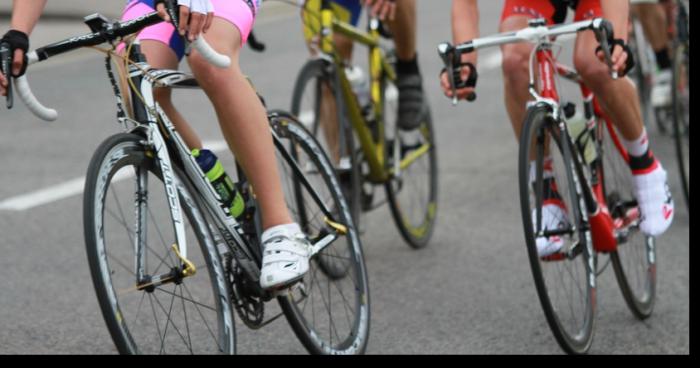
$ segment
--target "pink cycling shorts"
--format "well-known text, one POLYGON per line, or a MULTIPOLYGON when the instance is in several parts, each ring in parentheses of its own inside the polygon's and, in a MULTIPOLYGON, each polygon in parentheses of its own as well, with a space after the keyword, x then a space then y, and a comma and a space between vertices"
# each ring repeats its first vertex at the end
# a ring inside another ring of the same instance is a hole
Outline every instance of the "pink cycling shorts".
MULTIPOLYGON (((214 12, 215 16, 223 19, 233 24, 240 32, 242 40, 242 44, 245 44, 253 27, 255 18, 260 5, 260 0, 211 0, 214 7, 214 12)), ((176 31, 174 26, 169 23, 164 22, 148 27, 139 33, 138 40, 153 40, 162 42, 170 47, 176 54, 179 60, 183 58, 185 51, 185 46, 182 38, 176 31)), ((126 6, 122 16, 122 20, 131 20, 154 11, 154 0, 130 0, 126 6)))

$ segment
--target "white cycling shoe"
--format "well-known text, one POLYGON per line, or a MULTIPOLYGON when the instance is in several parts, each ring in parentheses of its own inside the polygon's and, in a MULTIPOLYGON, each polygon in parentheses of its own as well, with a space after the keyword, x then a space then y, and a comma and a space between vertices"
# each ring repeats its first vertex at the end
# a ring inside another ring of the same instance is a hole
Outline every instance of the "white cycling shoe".
MULTIPOLYGON (((552 231, 553 230, 566 228, 570 226, 567 212, 562 202, 545 204, 542 209, 542 222, 544 226, 544 230, 552 231)), ((564 239, 560 236, 550 236, 548 237, 538 237, 536 240, 536 244, 539 257, 546 257, 557 253, 561 251, 565 244, 564 239)), ((536 210, 533 209, 533 226, 536 226, 536 210)))
POLYGON ((674 202, 667 181, 667 172, 659 165, 649 173, 634 175, 635 192, 638 202, 642 218, 640 225, 641 232, 649 236, 658 236, 665 232, 670 226, 674 217, 674 202))
POLYGON ((298 224, 290 224, 276 226, 264 231, 261 239, 263 246, 263 254, 260 284, 263 289, 279 289, 288 286, 301 279, 309 269, 309 259, 311 255, 311 246, 305 235, 301 230, 298 224))

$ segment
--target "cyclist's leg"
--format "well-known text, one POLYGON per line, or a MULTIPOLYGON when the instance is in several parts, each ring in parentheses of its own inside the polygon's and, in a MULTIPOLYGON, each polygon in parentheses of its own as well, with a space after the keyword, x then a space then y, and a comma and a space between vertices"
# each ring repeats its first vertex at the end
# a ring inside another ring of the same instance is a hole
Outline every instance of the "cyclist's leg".
MULTIPOLYGON (((171 99, 172 93, 171 89, 159 88, 154 90, 154 97, 168 117, 175 126, 178 132, 190 149, 202 149, 202 143, 200 138, 191 126, 175 107, 171 99)), ((169 46, 158 41, 148 40, 142 40, 142 51, 146 57, 150 65, 155 68, 164 69, 177 69, 179 64, 179 60, 176 54, 169 46)))
MULTIPOLYGON (((264 249, 260 282, 263 288, 273 288, 282 287, 300 278, 308 271, 310 247, 298 224, 293 223, 285 201, 266 112, 258 96, 240 68, 239 61, 240 49, 252 25, 252 15, 245 23, 236 17, 243 15, 240 10, 234 16, 224 19, 217 12, 212 25, 205 37, 214 49, 231 58, 232 64, 228 69, 222 69, 212 65, 202 58, 197 52, 193 51, 189 58, 189 63, 198 81, 210 99, 217 113, 222 131, 232 151, 253 185, 260 206, 264 231, 261 239, 264 249)), ((236 6, 236 1, 222 4, 222 6, 236 6)), ((218 9, 216 0, 213 5, 218 9)))
MULTIPOLYGON (((175 33, 173 25, 162 23, 147 28, 140 32, 138 38, 141 42, 141 50, 145 55, 147 60, 152 67, 159 69, 178 69, 179 62, 184 54, 184 46, 179 36, 175 33)), ((202 144, 200 138, 175 107, 171 99, 171 90, 160 88, 154 90, 154 98, 175 126, 185 142, 190 149, 202 149, 202 144)), ((125 8, 121 20, 128 20, 137 18, 153 11, 152 1, 135 0, 130 2, 125 8)), ((124 45, 120 45, 119 50, 123 53, 124 45)))
MULTIPOLYGON (((599 44, 592 32, 585 32, 578 35, 574 57, 574 63, 584 81, 600 100, 610 118, 615 124, 631 157, 630 165, 634 175, 638 201, 644 218, 641 225, 642 231, 651 236, 661 235, 670 225, 673 217, 673 203, 666 181, 666 173, 649 148, 649 144, 644 125, 636 89, 628 78, 613 80, 607 66, 598 60, 595 51, 599 44)), ((584 12, 594 16, 602 16, 599 0, 581 0, 576 19, 582 19, 584 12), (586 12, 584 6, 589 6, 594 10, 586 12)))
POLYGON ((393 33, 397 59, 397 86, 399 90, 399 127, 409 130, 418 127, 427 112, 427 104, 425 100, 418 60, 416 46, 417 13, 415 0, 397 0, 397 5, 395 19, 387 22, 393 33))
MULTIPOLYGON (((532 45, 525 43, 506 44, 500 48, 503 56, 502 61, 502 68, 504 80, 505 104, 516 138, 520 137, 522 126, 526 113, 526 106, 532 97, 529 92, 529 60, 532 50, 532 45)), ((530 17, 517 15, 508 17, 501 22, 500 28, 499 32, 506 32, 515 31, 527 27, 530 17)))
MULTIPOLYGON (((330 157, 335 164, 339 163, 342 155, 340 151, 340 135, 339 131, 340 125, 337 104, 330 85, 325 84, 321 86, 321 104, 319 112, 319 120, 322 126, 325 140, 330 157)), ((359 22, 360 10, 359 3, 353 4, 356 0, 333 0, 332 7, 337 17, 342 20, 355 25, 359 22), (357 5, 357 7, 348 7, 347 5, 357 5)), ((344 35, 336 33, 334 36, 334 48, 339 55, 351 65, 351 61, 353 53, 353 41, 344 35)), ((312 54, 316 52, 316 47, 310 44, 317 41, 311 39, 311 35, 316 33, 311 30, 319 25, 312 15, 303 15, 303 20, 304 26, 310 28, 305 30, 305 35, 309 50, 312 54)), ((308 1, 305 5, 312 14, 320 9, 320 2, 316 1, 308 1)), ((341 91, 335 91, 337 94, 341 91)))
POLYGON ((638 16, 643 27, 645 36, 654 52, 659 71, 654 80, 654 85, 652 91, 652 104, 657 107, 668 106, 671 101, 672 66, 669 49, 668 22, 665 7, 657 0, 632 0, 633 10, 638 16))

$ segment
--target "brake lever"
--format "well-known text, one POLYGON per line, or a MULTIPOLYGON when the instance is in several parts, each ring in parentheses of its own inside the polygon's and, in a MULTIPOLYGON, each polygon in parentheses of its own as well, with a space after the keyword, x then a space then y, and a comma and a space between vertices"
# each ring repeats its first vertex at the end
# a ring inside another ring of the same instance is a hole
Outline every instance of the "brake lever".
MULTIPOLYGON (((475 87, 478 76, 476 69, 471 63, 461 63, 461 56, 453 46, 448 43, 443 43, 438 46, 438 51, 443 61, 449 80, 453 96, 452 101, 453 107, 458 104, 457 90, 469 87, 475 87), (461 67, 465 66, 470 68, 469 78, 466 80, 462 80, 461 75, 461 67)), ((467 102, 472 102, 476 100, 477 96, 475 92, 471 92, 466 98, 467 102)))
POLYGON ((12 109, 14 100, 13 97, 12 68, 12 54, 11 49, 7 43, 2 43, 0 46, 0 72, 6 77, 8 84, 7 83, 6 105, 7 109, 12 109))
POLYGON ((457 91, 454 75, 453 57, 452 54, 454 52, 454 48, 450 43, 444 42, 446 43, 441 43, 438 47, 439 54, 445 65, 446 70, 449 80, 453 97, 452 98, 452 105, 455 106, 458 104, 457 91))
POLYGON ((611 52, 610 47, 610 43, 614 38, 614 32, 611 24, 607 21, 603 21, 598 29, 595 30, 596 38, 600 45, 605 57, 607 66, 611 72, 611 76, 613 80, 617 80, 619 76, 618 72, 613 69, 613 65, 611 52))

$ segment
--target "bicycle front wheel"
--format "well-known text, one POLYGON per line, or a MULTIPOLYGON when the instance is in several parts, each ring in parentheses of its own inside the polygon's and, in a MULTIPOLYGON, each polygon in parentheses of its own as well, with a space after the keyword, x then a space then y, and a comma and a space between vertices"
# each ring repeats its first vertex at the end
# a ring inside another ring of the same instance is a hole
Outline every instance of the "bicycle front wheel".
POLYGON ((271 116, 271 125, 278 139, 277 150, 279 166, 288 207, 293 217, 311 240, 319 240, 331 233, 326 217, 321 208, 325 206, 331 213, 334 221, 346 227, 348 232, 311 259, 309 271, 300 283, 289 292, 277 298, 296 335, 309 352, 316 354, 361 354, 365 351, 369 334, 370 303, 367 273, 359 235, 333 166, 321 147, 303 125, 290 115, 279 112, 271 116))
POLYGON ((528 112, 521 135, 519 158, 519 181, 522 216, 527 247, 532 272, 539 298, 549 326, 561 348, 568 353, 577 354, 586 353, 591 346, 594 326, 595 274, 591 233, 583 223, 584 218, 580 187, 573 160, 574 153, 565 134, 547 106, 535 106, 528 112), (537 242, 559 241, 562 247, 556 252, 548 254, 538 250, 537 242), (551 210, 551 205, 556 205, 559 212, 544 213, 551 210), (557 213, 556 218, 544 219, 557 213))
POLYGON ((94 155, 88 170, 84 198, 84 224, 87 255, 94 286, 105 321, 118 351, 123 354, 235 354, 235 333, 227 286, 220 258, 199 205, 192 195, 194 191, 180 170, 175 167, 172 179, 176 193, 166 193, 161 167, 154 152, 143 145, 144 137, 132 134, 119 134, 105 141, 94 155), (181 261, 171 247, 176 243, 175 230, 169 204, 173 195, 179 195, 188 246, 187 258, 194 264, 197 271, 192 277, 180 277, 181 261))

